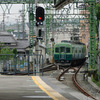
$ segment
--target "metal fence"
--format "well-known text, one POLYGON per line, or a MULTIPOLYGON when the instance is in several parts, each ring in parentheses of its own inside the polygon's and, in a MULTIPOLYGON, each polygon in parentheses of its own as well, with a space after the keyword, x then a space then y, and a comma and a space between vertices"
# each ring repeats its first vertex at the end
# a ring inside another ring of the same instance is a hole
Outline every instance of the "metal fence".
POLYGON ((17 74, 21 75, 19 74, 27 75, 32 74, 36 75, 37 73, 41 73, 39 74, 43 75, 43 64, 44 66, 43 61, 43 55, 34 55, 36 54, 29 56, 31 55, 15 55, 9 54, 3 55, 5 54, 0 54, 0 73, 2 74, 19 75, 17 74), (38 60, 36 59, 39 58, 38 60))

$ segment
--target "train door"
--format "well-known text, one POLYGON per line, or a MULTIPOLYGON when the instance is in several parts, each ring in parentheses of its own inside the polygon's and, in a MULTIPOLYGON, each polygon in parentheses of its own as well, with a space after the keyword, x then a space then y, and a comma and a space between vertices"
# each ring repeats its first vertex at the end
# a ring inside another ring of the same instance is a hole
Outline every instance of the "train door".
POLYGON ((66 60, 66 52, 65 47, 61 46, 63 47, 60 47, 60 58, 61 62, 65 62, 63 61, 66 60))

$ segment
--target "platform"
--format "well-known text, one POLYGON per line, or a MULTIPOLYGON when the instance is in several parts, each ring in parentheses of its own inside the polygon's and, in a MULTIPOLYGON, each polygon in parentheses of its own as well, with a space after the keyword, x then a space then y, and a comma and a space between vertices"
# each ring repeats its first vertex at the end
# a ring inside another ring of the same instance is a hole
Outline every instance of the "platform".
POLYGON ((42 77, 36 76, 6 76, 0 75, 0 100, 92 100, 91 98, 87 97, 81 93, 74 90, 64 85, 60 82, 59 83, 56 79, 49 76, 40 76, 42 77))

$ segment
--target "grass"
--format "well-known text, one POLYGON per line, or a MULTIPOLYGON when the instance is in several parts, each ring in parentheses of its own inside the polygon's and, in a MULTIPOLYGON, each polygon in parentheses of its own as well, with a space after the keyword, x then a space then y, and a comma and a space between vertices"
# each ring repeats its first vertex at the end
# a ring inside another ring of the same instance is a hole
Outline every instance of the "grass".
POLYGON ((100 78, 97 82, 93 77, 94 76, 91 76, 91 80, 98 86, 100 87, 100 78))
POLYGON ((100 79, 97 83, 96 81, 96 85, 100 87, 100 79))

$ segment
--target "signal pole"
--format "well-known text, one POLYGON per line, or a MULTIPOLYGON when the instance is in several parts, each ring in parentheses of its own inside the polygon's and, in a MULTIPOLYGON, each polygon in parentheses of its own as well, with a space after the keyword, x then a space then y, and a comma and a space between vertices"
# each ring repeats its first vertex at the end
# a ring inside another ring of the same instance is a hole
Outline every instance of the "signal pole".
MULTIPOLYGON (((41 34, 42 36, 42 27, 40 26, 43 26, 44 16, 44 8, 40 7, 37 7, 36 5, 36 30, 37 38, 36 36, 37 42, 36 50, 37 58, 37 66, 36 71, 39 75, 40 71, 40 65, 39 58, 40 60, 39 55, 40 57, 39 53, 40 49, 39 51, 39 43, 41 38, 42 40, 41 34)), ((36 4, 37 6, 37 1, 36 4)))
MULTIPOLYGON (((39 72, 38 68, 39 70, 38 66, 39 68, 38 63, 38 50, 37 52, 38 48, 38 40, 35 48, 36 56, 36 66, 33 67, 35 68, 33 68, 35 72, 35 76, 37 72, 39 72)), ((37 38, 38 28, 35 24, 35 32, 37 38)), ((35 11, 37 8, 37 4, 38 0, 35 0, 35 11)), ((36 20, 35 21, 36 23, 36 20)))
MULTIPOLYGON (((36 72, 38 76, 40 72, 39 68, 40 70, 39 65, 39 42, 37 38, 37 44, 35 49, 36 51, 36 64, 35 71, 36 71, 35 74, 36 72)), ((35 33, 36 31, 36 36, 38 36, 38 27, 36 24, 36 30, 35 33)), ((36 9, 37 11, 37 4, 38 0, 35 0, 36 9)), ((37 24, 37 20, 36 23, 37 24)), ((37 17, 37 14, 36 15, 37 17)))
POLYGON ((25 37, 25 4, 23 4, 22 7, 22 28, 23 36, 23 40, 25 37))
POLYGON ((3 14, 3 18, 2 22, 3 26, 3 31, 5 31, 5 11, 3 14))

